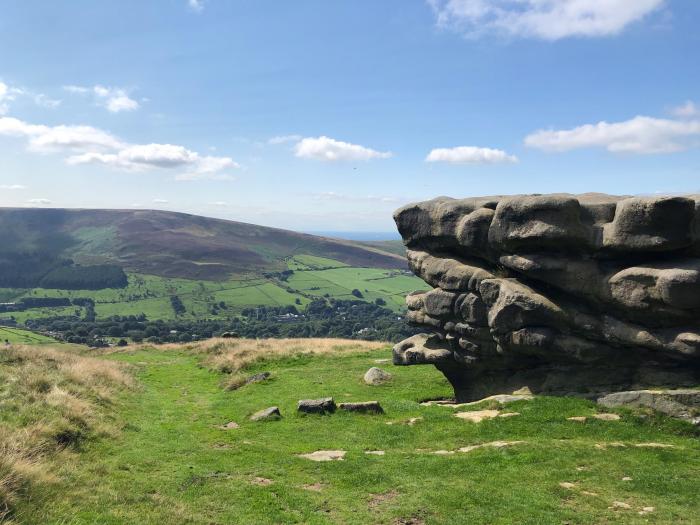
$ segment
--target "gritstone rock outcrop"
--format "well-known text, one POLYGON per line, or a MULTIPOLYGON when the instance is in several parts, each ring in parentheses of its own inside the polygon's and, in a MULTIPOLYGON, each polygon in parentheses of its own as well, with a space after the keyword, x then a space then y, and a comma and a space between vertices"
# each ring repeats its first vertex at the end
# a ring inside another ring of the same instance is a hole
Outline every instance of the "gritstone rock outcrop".
POLYGON ((700 196, 622 197, 597 194, 543 195, 453 199, 445 197, 405 206, 395 213, 395 221, 406 245, 410 268, 432 288, 427 291, 415 292, 407 296, 409 322, 432 332, 409 338, 393 348, 395 365, 434 364, 450 381, 460 402, 527 387, 534 393, 594 395, 598 393, 659 386, 695 386, 700 384, 700 196))

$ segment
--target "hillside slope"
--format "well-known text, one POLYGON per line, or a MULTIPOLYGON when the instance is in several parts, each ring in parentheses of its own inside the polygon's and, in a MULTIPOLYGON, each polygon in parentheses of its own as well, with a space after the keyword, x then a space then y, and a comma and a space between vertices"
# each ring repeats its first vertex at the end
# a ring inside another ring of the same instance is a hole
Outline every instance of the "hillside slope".
MULTIPOLYGON (((21 278, 32 277, 36 282, 18 283, 14 286, 36 285, 43 276, 60 268, 67 258, 81 265, 103 265, 104 270, 113 271, 114 265, 128 271, 167 277, 208 280, 223 280, 235 275, 282 271, 287 269, 286 258, 301 254, 325 257, 351 266, 396 269, 406 268, 405 259, 393 253, 349 241, 320 237, 250 224, 172 212, 146 210, 21 209, 0 207, 0 268, 7 277, 14 272, 21 278)), ((65 267, 59 276, 65 280, 65 267)))
MULTIPOLYGON (((188 345, 144 346, 94 353, 92 371, 122 362, 135 372, 139 387, 110 386, 118 395, 102 408, 100 421, 118 429, 103 437, 91 432, 81 445, 56 455, 41 471, 52 473, 55 483, 33 484, 28 494, 15 493, 12 518, 15 524, 241 524, 304 523, 318 525, 347 524, 442 525, 473 524, 584 525, 593 524, 697 524, 700 454, 697 428, 642 410, 618 410, 599 420, 600 408, 590 401, 574 398, 537 397, 501 405, 492 399, 473 406, 424 406, 421 400, 451 395, 448 383, 433 367, 391 367, 389 344, 323 339, 287 340, 216 340, 188 345), (334 396, 337 402, 378 400, 385 412, 377 415, 338 411, 325 415, 297 413, 297 400, 334 396), (380 366, 393 375, 387 383, 372 387, 361 380, 371 366, 380 366), (249 415, 274 404, 283 416, 277 421, 252 422, 249 415), (337 451, 344 459, 319 464, 303 456, 319 451, 337 451), (472 422, 455 414, 479 414, 482 410, 511 415, 472 422), (241 386, 242 380, 263 372, 271 374, 266 380, 241 386), (583 423, 570 417, 588 417, 583 423)), ((43 387, 32 394, 40 401, 67 398, 57 388, 70 389, 44 359, 35 364, 48 375, 43 387)), ((5 431, 21 433, 26 424, 4 409, 5 431)), ((64 416, 52 405, 43 410, 45 424, 54 429, 64 416)), ((31 382, 6 382, 8 388, 31 390, 31 382)), ((20 364, 13 360, 2 365, 17 376, 20 364)), ((19 403, 23 394, 10 391, 4 398, 19 403)), ((104 378, 120 377, 119 368, 104 378)))

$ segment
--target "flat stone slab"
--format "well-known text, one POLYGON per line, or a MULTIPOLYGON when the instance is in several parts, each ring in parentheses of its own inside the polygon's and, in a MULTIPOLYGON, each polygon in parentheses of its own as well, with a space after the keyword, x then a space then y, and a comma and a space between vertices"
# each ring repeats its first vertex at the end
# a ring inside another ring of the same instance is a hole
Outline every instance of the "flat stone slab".
POLYGON ((336 404, 331 396, 326 398, 314 399, 307 399, 298 401, 297 410, 302 413, 313 414, 322 414, 335 412, 336 408, 336 404))
POLYGON ((700 389, 676 389, 674 390, 642 390, 618 392, 609 394, 598 398, 597 403, 607 408, 624 406, 629 407, 647 407, 669 416, 685 420, 695 424, 700 424, 700 389))
POLYGON ((482 448, 494 448, 498 449, 516 445, 526 443, 525 441, 494 441, 490 442, 462 447, 458 449, 458 452, 465 453, 482 448))
POLYGON ((370 455, 380 456, 384 456, 385 455, 385 451, 381 450, 372 450, 370 451, 365 451, 365 454, 370 455))
POLYGON ((250 421, 256 421, 277 420, 281 418, 281 413, 278 407, 274 406, 259 411, 250 416, 250 421))
POLYGON ((481 410, 479 411, 474 411, 458 412, 453 415, 456 417, 468 421, 478 423, 486 419, 501 418, 507 418, 521 415, 516 412, 506 413, 502 413, 498 410, 481 410))
POLYGON ((493 395, 480 400, 461 404, 455 406, 472 406, 488 401, 495 401, 500 404, 504 404, 517 401, 527 400, 531 400, 535 397, 530 394, 499 394, 497 395, 493 395))
POLYGON ((500 404, 504 404, 517 401, 528 400, 532 400, 534 396, 530 394, 498 394, 475 401, 463 403, 459 403, 449 400, 439 400, 427 401, 420 403, 423 406, 440 406, 457 409, 458 408, 473 406, 489 401, 494 401, 500 404))
POLYGON ((356 402, 340 403, 338 406, 339 409, 351 412, 364 413, 369 413, 380 414, 384 412, 384 411, 378 401, 369 401, 365 402, 356 402))
POLYGON ((321 450, 311 453, 303 454, 299 454, 298 457, 318 462, 337 461, 343 461, 347 451, 339 450, 321 450))
POLYGON ((595 414, 591 416, 592 418, 604 421, 618 421, 621 419, 619 415, 610 413, 602 413, 600 414, 595 414))

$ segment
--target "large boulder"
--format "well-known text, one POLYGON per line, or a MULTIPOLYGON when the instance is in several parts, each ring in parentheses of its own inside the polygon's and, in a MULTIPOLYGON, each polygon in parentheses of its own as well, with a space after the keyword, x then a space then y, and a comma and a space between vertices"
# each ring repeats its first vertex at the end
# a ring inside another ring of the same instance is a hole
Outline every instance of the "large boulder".
POLYGON ((597 397, 605 393, 661 387, 679 387, 700 385, 700 196, 656 197, 622 197, 598 194, 544 195, 452 199, 444 197, 403 207, 395 212, 395 221, 407 247, 408 266, 433 289, 407 296, 407 322, 425 329, 427 333, 407 339, 394 347, 395 365, 434 364, 453 385, 458 401, 467 401, 528 387, 533 393, 572 394, 597 397))

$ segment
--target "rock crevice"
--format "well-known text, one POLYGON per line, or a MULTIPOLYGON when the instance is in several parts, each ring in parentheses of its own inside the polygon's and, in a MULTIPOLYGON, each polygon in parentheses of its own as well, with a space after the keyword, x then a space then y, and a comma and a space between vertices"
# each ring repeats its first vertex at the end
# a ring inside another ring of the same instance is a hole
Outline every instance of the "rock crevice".
POLYGON ((700 384, 700 197, 620 197, 597 194, 571 195, 558 194, 460 199, 442 198, 406 206, 396 211, 394 218, 406 245, 410 268, 432 288, 407 296, 408 321, 431 332, 405 340, 394 348, 395 364, 433 364, 449 378, 460 402, 528 387, 534 392, 588 394, 657 386, 683 386, 700 384))

